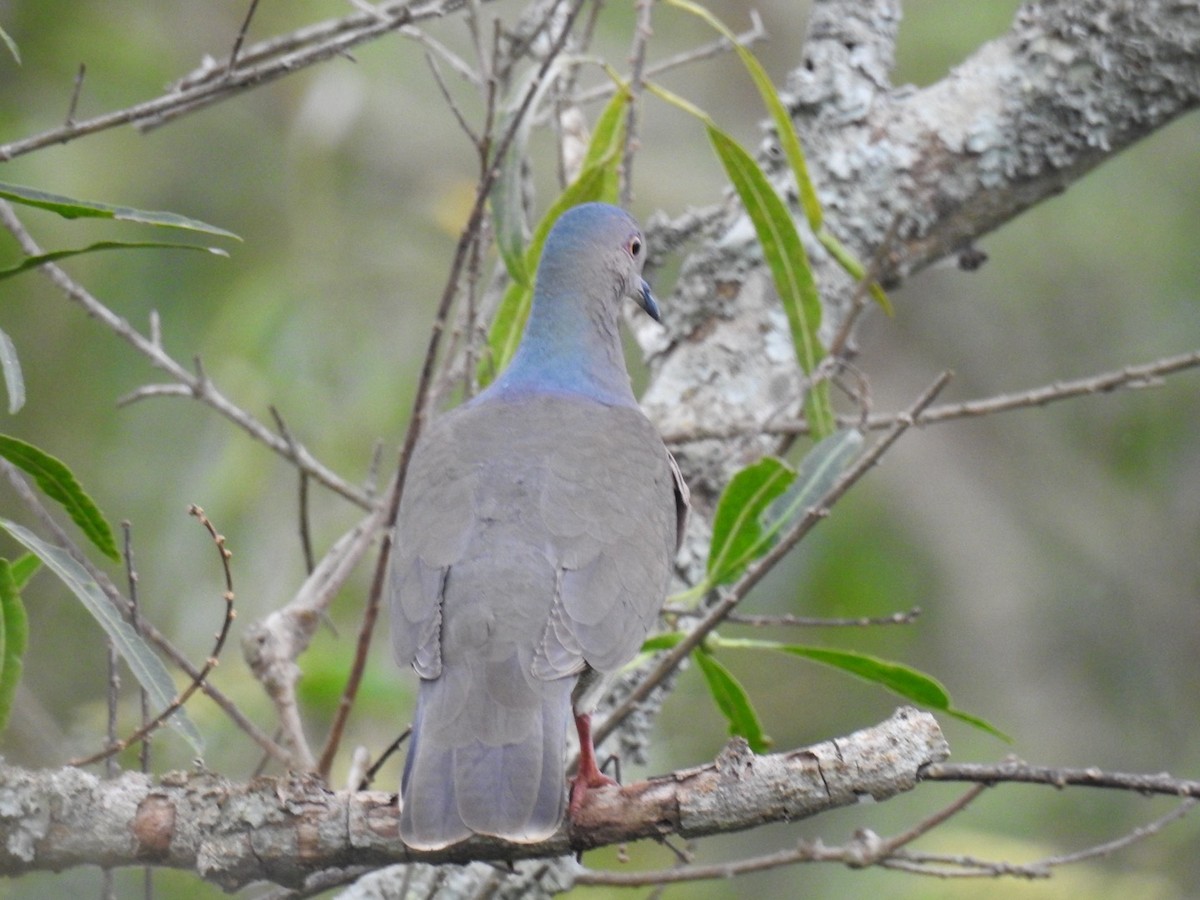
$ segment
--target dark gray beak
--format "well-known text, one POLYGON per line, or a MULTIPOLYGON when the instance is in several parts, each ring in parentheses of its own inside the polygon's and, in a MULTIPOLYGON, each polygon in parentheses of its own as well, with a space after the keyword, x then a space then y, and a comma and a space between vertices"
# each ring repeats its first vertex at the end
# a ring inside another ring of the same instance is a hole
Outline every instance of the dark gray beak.
POLYGON ((650 317, 661 324, 662 320, 658 304, 652 293, 650 288, 644 279, 640 279, 640 297, 638 300, 639 305, 650 317))

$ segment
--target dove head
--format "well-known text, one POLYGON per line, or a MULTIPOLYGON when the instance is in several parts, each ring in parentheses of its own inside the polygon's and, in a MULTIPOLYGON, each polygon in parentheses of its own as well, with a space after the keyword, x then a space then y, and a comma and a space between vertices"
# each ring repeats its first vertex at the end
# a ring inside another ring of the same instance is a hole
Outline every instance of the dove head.
POLYGON ((577 393, 609 404, 634 404, 619 333, 619 316, 622 300, 632 299, 655 320, 659 320, 658 306, 641 274, 646 252, 644 237, 633 218, 617 207, 601 203, 589 203, 569 209, 557 221, 546 240, 536 277, 534 296, 525 332, 512 363, 496 383, 497 389, 577 393))

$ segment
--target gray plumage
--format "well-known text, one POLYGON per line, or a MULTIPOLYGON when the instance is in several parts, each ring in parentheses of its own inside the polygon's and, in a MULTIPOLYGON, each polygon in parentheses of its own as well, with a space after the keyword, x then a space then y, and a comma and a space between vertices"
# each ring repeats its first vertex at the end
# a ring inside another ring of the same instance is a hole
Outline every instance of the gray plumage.
POLYGON ((631 217, 612 206, 590 204, 566 212, 552 231, 542 256, 529 323, 513 363, 487 391, 430 424, 414 452, 397 523, 390 577, 393 645, 400 664, 412 664, 421 679, 402 791, 401 837, 413 848, 440 848, 479 832, 519 842, 543 841, 559 827, 567 806, 565 762, 567 728, 580 675, 612 674, 635 655, 662 606, 686 509, 686 490, 663 443, 632 398, 617 326, 621 298, 632 297, 657 318, 657 307, 640 275, 643 241, 631 217))

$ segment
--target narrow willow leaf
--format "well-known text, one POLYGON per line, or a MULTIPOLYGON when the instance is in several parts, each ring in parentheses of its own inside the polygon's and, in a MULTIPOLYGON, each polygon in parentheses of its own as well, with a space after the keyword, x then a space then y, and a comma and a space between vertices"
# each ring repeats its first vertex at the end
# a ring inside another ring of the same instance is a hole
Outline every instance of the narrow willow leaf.
POLYGON ((761 553, 763 534, 761 518, 770 505, 786 491, 796 478, 796 473, 785 463, 775 457, 765 457, 736 473, 722 492, 714 519, 713 532, 706 569, 707 581, 711 587, 732 581, 761 553))
POLYGON ((113 560, 120 559, 111 527, 97 506, 86 493, 68 467, 56 458, 27 443, 6 435, 0 435, 0 455, 32 476, 45 494, 62 505, 75 523, 100 551, 113 560))
MULTIPOLYGON (((481 386, 488 384, 509 362, 517 347, 532 303, 533 287, 513 280, 508 287, 495 313, 488 340, 490 352, 481 360, 478 375, 481 386)), ((576 181, 567 187, 547 212, 536 229, 525 255, 525 264, 529 272, 535 272, 547 234, 561 213, 574 206, 599 199, 606 179, 605 165, 593 165, 584 169, 576 181)))
POLYGON ((8 268, 0 270, 0 280, 6 279, 45 264, 76 256, 100 251, 120 249, 179 249, 197 251, 202 251, 221 256, 228 256, 227 252, 219 248, 173 242, 100 241, 83 248, 58 250, 24 258, 21 262, 8 268))
POLYGON ((597 198, 602 201, 615 204, 619 198, 620 167, 616 163, 625 139, 628 106, 632 100, 632 95, 627 87, 618 80, 618 89, 602 111, 595 124, 583 162, 583 169, 593 166, 603 166, 606 174, 603 186, 597 198))
POLYGON ((23 406, 25 402, 25 388, 22 373, 14 344, 9 336, 4 331, 0 329, 0 370, 3 374, 8 398, 8 411, 10 415, 18 412, 23 406))
POLYGON ((0 42, 3 42, 14 59, 17 64, 21 65, 21 59, 18 46, 8 33, 2 28, 0 28, 0 42))
MULTIPOLYGON (((45 542, 31 532, 16 523, 0 518, 0 525, 15 539, 40 558, 66 585, 103 628, 141 686, 146 689, 155 707, 163 710, 175 700, 177 692, 169 672, 147 644, 121 617, 95 581, 80 564, 63 549, 45 542)), ((203 737, 181 707, 168 720, 185 738, 197 754, 203 752, 203 737)))
MULTIPOLYGON (((702 19, 730 41, 755 84, 774 123, 781 147, 794 175, 801 204, 810 229, 847 273, 860 280, 864 277, 865 267, 824 227, 822 209, 809 173, 803 151, 789 114, 767 73, 754 55, 745 47, 737 43, 733 32, 705 8, 689 0, 667 0, 667 2, 702 19)), ((890 302, 880 284, 873 282, 868 288, 870 294, 888 315, 892 315, 890 302)))
POLYGON ((503 158, 499 162, 500 169, 489 194, 496 244, 511 280, 527 287, 533 279, 523 249, 525 234, 524 207, 522 200, 523 167, 534 113, 546 91, 556 82, 560 62, 556 59, 540 81, 538 69, 530 71, 513 92, 507 107, 499 122, 498 133, 507 134, 518 115, 524 111, 503 158), (524 103, 531 90, 534 94, 530 102, 524 103))
POLYGON ((822 227, 822 210, 809 174, 803 152, 790 117, 766 71, 748 48, 739 44, 734 33, 709 10, 690 0, 667 0, 668 4, 684 10, 702 19, 729 41, 753 80, 774 123, 781 146, 794 174, 802 206, 811 229, 815 232, 822 227))
POLYGON ((802 516, 824 496, 860 453, 864 442, 861 432, 855 429, 844 429, 816 443, 804 457, 789 488, 763 511, 761 517, 763 539, 772 542, 775 537, 802 516))
MULTIPOLYGON (((707 124, 709 138, 753 224, 786 314, 800 364, 804 372, 811 374, 825 353, 817 336, 822 313, 819 295, 806 253, 788 209, 750 154, 728 135, 712 124, 707 124)), ((819 439, 831 434, 835 426, 835 420, 827 389, 809 391, 806 405, 807 415, 814 438, 819 439)))
POLYGON ((1006 741, 1012 740, 1001 731, 980 717, 959 711, 952 706, 950 695, 939 680, 906 665, 855 652, 761 640, 720 638, 715 641, 717 646, 724 648, 772 650, 807 659, 851 674, 871 683, 877 684, 906 699, 925 707, 943 712, 1006 741))
POLYGON ((704 677, 714 701, 727 720, 730 734, 743 737, 754 753, 763 753, 771 746, 771 739, 763 732, 759 718, 745 689, 729 670, 710 653, 699 648, 692 655, 704 677))
POLYGON ((0 559, 0 734, 4 731, 9 719, 23 669, 23 657, 27 646, 28 624, 26 612, 19 593, 20 585, 13 573, 11 564, 6 560, 0 559))
POLYGON ((227 230, 171 212, 141 210, 129 207, 76 199, 14 184, 0 182, 0 196, 13 202, 47 210, 69 219, 85 217, 111 219, 188 230, 241 241, 239 236, 227 230))

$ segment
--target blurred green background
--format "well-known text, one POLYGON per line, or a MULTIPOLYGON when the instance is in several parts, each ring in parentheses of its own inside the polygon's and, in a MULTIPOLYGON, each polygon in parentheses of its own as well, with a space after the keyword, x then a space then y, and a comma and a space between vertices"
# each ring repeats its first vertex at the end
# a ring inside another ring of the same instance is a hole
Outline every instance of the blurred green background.
MULTIPOLYGON (((960 707, 989 719, 1015 738, 1011 747, 952 720, 943 721, 956 761, 994 761, 1010 751, 1039 764, 1200 774, 1200 423, 1200 375, 1182 374, 1157 387, 913 432, 748 602, 747 611, 872 616, 920 605, 925 613, 913 627, 787 635, 788 639, 860 649, 914 664, 942 679, 960 707)), ((390 464, 402 438, 429 326, 478 168, 474 153, 440 98, 418 44, 395 36, 144 135, 121 127, 0 165, 0 179, 84 198, 182 212, 241 234, 228 260, 188 252, 130 251, 72 260, 68 271, 140 330, 157 309, 167 349, 184 362, 198 354, 222 391, 266 422, 273 403, 308 449, 351 481, 364 479, 377 440, 390 464)), ((979 242, 991 260, 971 275, 948 266, 922 273, 894 294, 897 316, 866 321, 860 359, 880 411, 900 408, 942 368, 957 372, 945 399, 970 399, 1090 374, 1200 347, 1199 128, 1191 115, 1122 154, 1066 192, 979 242)), ((64 459, 112 520, 131 520, 145 613, 199 661, 222 615, 221 578, 209 540, 185 509, 201 504, 230 542, 241 629, 290 598, 305 576, 296 525, 296 473, 205 407, 179 398, 151 399, 117 410, 116 398, 159 377, 144 360, 32 273, 0 284, 0 326, 14 338, 28 380, 28 406, 2 428, 64 459)), ((245 13, 246 1, 105 3, 98 0, 0 0, 0 23, 21 47, 23 66, 0 53, 0 143, 60 124, 79 63, 88 65, 77 119, 148 100, 208 55, 224 55, 245 13)), ((1190 897, 1200 880, 1194 819, 1104 861, 1062 870, 1049 883, 935 882, 895 873, 810 866, 667 890, 667 896, 950 897, 1190 897)), ((0 748, 10 763, 51 766, 95 746, 104 718, 104 649, 98 628, 51 576, 40 574, 27 593, 32 635, 17 710, 0 748)), ((918 846, 1021 862, 1103 841, 1170 808, 1163 800, 1003 786, 918 846)), ((724 655, 753 696, 779 749, 840 735, 887 717, 898 701, 879 690, 796 660, 724 655)), ((721 172, 695 123, 653 101, 645 108, 632 211, 640 217, 714 203, 723 189, 721 172)), ((929 84, 1010 23, 1016 1, 910 0, 905 6, 895 83, 929 84)), ((933 784, 893 802, 700 843, 699 861, 739 858, 813 838, 839 844, 862 826, 893 834, 958 794, 933 784)), ((319 742, 351 657, 368 574, 359 571, 301 664, 311 739, 319 742)), ((626 778, 710 760, 727 737, 696 672, 686 672, 666 708, 650 766, 626 778)), ((757 143, 760 102, 736 60, 719 58, 663 77, 750 146, 757 143)), ((379 751, 407 721, 413 680, 396 672, 381 632, 347 742, 379 751)), ((809 4, 775 0, 756 5, 772 38, 755 50, 779 83, 797 60, 809 4)), ((47 248, 161 236, 134 224, 75 222, 21 209, 22 218, 47 248)), ((236 778, 250 773, 258 755, 202 698, 189 708, 208 736, 207 766, 236 778)), ((260 4, 250 41, 350 11, 342 0, 260 4)), ((0 883, 0 897, 27 898, 98 892, 99 873, 80 870, 0 883)), ((232 645, 214 680, 269 729, 273 712, 232 645)), ((663 8, 656 11, 652 61, 711 39, 702 24, 663 8)), ((596 51, 623 65, 633 24, 627 4, 613 4, 601 14, 596 51)), ((347 503, 316 489, 313 522, 318 553, 358 518, 347 503)), ((162 896, 218 896, 187 874, 161 873, 162 896)), ((186 744, 164 735, 153 745, 157 769, 190 765, 186 744)), ((631 846, 632 866, 671 866, 669 850, 651 844, 631 846)), ((461 20, 434 23, 431 34, 468 53, 461 20)), ((554 180, 547 142, 539 137, 541 207, 554 180)), ((748 27, 744 4, 709 3, 736 30, 748 27)), ((469 116, 480 108, 468 89, 446 74, 469 116)), ((4 487, 0 512, 27 519, 4 487)), ((18 255, 8 235, 0 235, 0 263, 18 255)), ((586 863, 617 866, 614 853, 597 852, 586 863)), ((511 21, 521 4, 486 6, 511 21)), ((131 892, 140 875, 122 872, 118 885, 131 892)), ((669 316, 670 283, 655 285, 669 316)), ((399 780, 393 763, 378 786, 399 780)))

